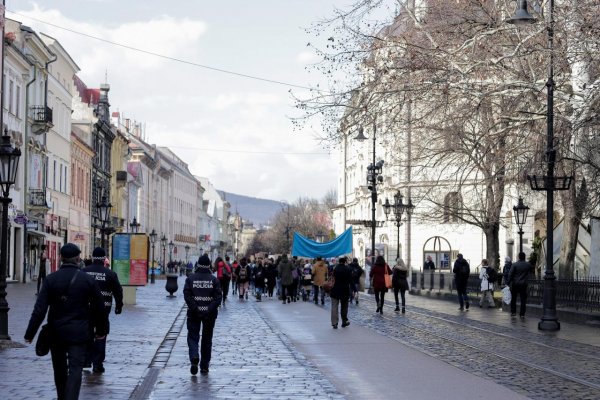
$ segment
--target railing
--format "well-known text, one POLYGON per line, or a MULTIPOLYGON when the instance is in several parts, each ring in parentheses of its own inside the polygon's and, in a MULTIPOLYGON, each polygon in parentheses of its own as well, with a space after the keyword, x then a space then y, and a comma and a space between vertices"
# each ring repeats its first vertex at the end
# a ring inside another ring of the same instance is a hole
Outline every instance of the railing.
POLYGON ((48 207, 46 200, 46 195, 45 190, 30 190, 29 193, 29 203, 31 206, 48 207))
MULTIPOLYGON (((556 280, 556 301, 557 307, 570 308, 600 312, 600 277, 571 280, 556 280)), ((437 271, 433 272, 426 272, 412 271, 411 276, 411 289, 416 290, 423 290, 441 293, 444 292, 453 292, 455 289, 454 278, 454 274, 447 271, 441 272, 437 271)), ((528 280, 528 304, 543 304, 543 297, 544 279, 533 278, 528 280)), ((478 274, 471 274, 468 281, 467 288, 468 293, 479 294, 480 290, 480 280, 478 274)), ((496 289, 500 289, 500 285, 496 284, 496 289)))
POLYGON ((30 106, 30 117, 33 119, 34 123, 53 123, 53 110, 46 106, 30 106))

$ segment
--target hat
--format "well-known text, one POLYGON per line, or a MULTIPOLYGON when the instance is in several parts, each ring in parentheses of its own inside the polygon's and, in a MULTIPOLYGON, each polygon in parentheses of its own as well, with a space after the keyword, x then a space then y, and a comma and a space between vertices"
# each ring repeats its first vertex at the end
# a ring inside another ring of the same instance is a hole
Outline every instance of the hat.
POLYGON ((93 250, 92 257, 94 259, 103 259, 106 257, 106 253, 104 249, 101 247, 97 247, 93 250))
POLYGON ((65 258, 73 258, 78 256, 81 252, 81 251, 78 246, 72 243, 68 243, 63 246, 62 247, 60 251, 61 256, 65 258))
POLYGON ((207 254, 203 254, 198 260, 198 265, 201 266, 209 266, 211 265, 211 261, 207 254))

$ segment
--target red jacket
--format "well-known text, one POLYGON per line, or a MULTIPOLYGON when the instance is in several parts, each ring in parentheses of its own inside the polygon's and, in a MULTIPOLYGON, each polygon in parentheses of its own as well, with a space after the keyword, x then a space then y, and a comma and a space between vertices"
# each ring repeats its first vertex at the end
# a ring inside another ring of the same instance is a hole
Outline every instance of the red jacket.
POLYGON ((370 271, 370 275, 373 279, 373 288, 376 290, 387 290, 385 283, 384 273, 386 269, 391 276, 392 272, 387 264, 384 265, 380 264, 375 264, 370 271))

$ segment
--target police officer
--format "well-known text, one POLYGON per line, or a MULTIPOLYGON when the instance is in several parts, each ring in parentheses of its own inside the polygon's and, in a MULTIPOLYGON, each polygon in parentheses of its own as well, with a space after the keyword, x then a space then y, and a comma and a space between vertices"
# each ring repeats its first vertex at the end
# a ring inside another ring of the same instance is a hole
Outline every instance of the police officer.
POLYGON ((94 332, 97 339, 106 336, 107 326, 103 317, 104 309, 103 300, 100 290, 94 279, 88 275, 78 270, 80 249, 72 243, 68 243, 60 249, 62 265, 58 271, 47 276, 43 283, 28 325, 24 338, 30 344, 44 319, 49 308, 48 319, 47 323, 50 330, 51 342, 50 346, 57 396, 59 400, 78 399, 82 378, 82 370, 86 355, 87 346, 94 332))
POLYGON ((184 298, 188 307, 187 316, 187 326, 188 332, 187 339, 189 351, 189 357, 191 364, 190 373, 196 375, 198 371, 198 364, 200 364, 200 372, 204 374, 208 373, 211 356, 213 331, 218 312, 218 308, 222 300, 222 290, 219 280, 211 273, 211 261, 206 253, 199 258, 195 272, 185 279, 184 291, 184 298), (200 328, 202 325, 202 339, 200 353, 200 358, 198 348, 200 337, 200 328))
MULTIPOLYGON (((104 301, 104 316, 107 329, 106 335, 110 332, 109 317, 112 305, 112 299, 115 298, 115 314, 121 314, 123 305, 123 291, 120 283, 117 274, 104 266, 106 255, 105 250, 100 247, 96 247, 92 254, 92 264, 86 267, 82 270, 95 279, 101 291, 104 301)), ((93 372, 100 373, 106 372, 103 364, 106 352, 106 337, 100 339, 96 338, 93 345, 91 355, 91 360, 93 364, 93 372)))

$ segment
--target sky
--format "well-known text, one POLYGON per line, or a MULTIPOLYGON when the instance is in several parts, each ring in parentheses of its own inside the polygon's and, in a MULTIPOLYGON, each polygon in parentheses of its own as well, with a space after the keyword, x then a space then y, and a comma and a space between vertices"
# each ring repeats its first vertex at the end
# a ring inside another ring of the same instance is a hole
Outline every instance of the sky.
POLYGON ((321 19, 332 16, 334 7, 343 8, 351 1, 303 0, 188 0, 166 1, 144 0, 6 0, 7 16, 57 39, 82 70, 77 75, 90 87, 97 87, 106 81, 111 87, 109 95, 112 110, 145 125, 147 142, 169 147, 188 164, 192 174, 208 177, 219 190, 255 197, 293 202, 299 197, 322 198, 328 190, 335 189, 338 170, 335 156, 319 142, 320 124, 300 129, 293 127, 291 117, 300 115, 290 92, 302 96, 307 90, 228 74, 192 65, 198 64, 304 87, 327 84, 322 76, 305 68, 319 60, 306 44, 327 40, 306 33, 305 29, 321 19), (150 55, 83 36, 73 31, 188 62, 184 63, 150 55))

